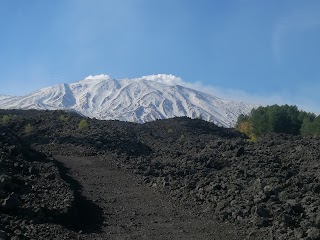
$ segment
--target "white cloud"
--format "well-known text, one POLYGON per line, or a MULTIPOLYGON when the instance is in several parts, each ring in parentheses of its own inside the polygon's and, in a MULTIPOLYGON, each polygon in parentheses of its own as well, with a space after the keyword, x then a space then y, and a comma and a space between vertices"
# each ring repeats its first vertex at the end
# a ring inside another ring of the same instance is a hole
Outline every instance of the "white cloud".
POLYGON ((153 81, 154 81, 170 85, 183 85, 186 83, 179 77, 177 77, 171 74, 157 74, 153 75, 150 75, 144 76, 138 79, 153 81))
POLYGON ((83 80, 106 80, 110 79, 110 76, 109 75, 101 74, 99 75, 90 75, 83 80))
POLYGON ((252 94, 243 90, 230 88, 225 88, 217 86, 213 86, 204 84, 202 82, 198 81, 199 82, 191 83, 185 82, 181 85, 183 85, 190 88, 196 89, 227 100, 233 100, 240 101, 262 105, 275 104, 283 101, 282 97, 280 95, 264 96, 259 95, 255 94, 252 94))

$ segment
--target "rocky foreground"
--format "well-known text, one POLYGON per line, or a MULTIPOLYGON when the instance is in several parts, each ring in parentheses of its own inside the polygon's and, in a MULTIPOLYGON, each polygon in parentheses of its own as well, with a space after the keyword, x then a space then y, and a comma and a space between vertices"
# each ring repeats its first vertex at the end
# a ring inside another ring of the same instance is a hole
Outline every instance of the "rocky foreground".
MULTIPOLYGON (((185 118, 178 118, 147 123, 143 125, 116 121, 100 121, 92 119, 85 119, 87 124, 79 128, 79 122, 84 119, 75 114, 58 111, 51 112, 23 111, 0 111, 0 117, 6 115, 10 116, 10 121, 2 125, 0 131, 0 239, 77 239, 99 230, 108 217, 100 213, 103 204, 96 202, 90 202, 89 196, 80 195, 82 186, 87 182, 82 180, 82 184, 71 178, 66 167, 58 159, 72 159, 95 156, 115 164, 121 172, 134 172, 147 188, 160 192, 182 208, 192 212, 193 216, 209 219, 222 223, 228 223, 237 229, 239 238, 254 239, 320 239, 320 173, 319 168, 320 150, 320 139, 307 139, 286 135, 266 135, 254 143, 248 142, 245 136, 235 130, 220 128, 211 123, 185 118)), ((224 239, 211 237, 201 239, 224 239)), ((76 167, 73 161, 69 167, 76 167)))
POLYGON ((24 146, 22 142, 8 129, 4 127, 0 127, 0 225, 0 239, 44 239, 53 235, 60 239, 64 239, 71 234, 67 233, 59 223, 68 224, 68 220, 72 213, 75 197, 72 189, 61 178, 59 170, 55 162, 49 158, 24 146), (60 231, 65 232, 60 236, 60 231))

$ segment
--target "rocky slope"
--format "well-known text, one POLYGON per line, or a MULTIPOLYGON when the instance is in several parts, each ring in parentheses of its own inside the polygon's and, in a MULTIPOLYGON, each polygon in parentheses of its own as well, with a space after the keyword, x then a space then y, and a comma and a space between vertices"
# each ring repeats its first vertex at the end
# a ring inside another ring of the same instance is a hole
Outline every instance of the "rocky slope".
MULTIPOLYGON (((244 235, 248 239, 320 239, 320 206, 319 139, 307 139, 285 135, 268 135, 251 144, 242 134, 231 129, 221 128, 213 124, 198 119, 178 118, 156 121, 144 124, 127 123, 118 121, 102 121, 87 119, 88 127, 79 130, 78 125, 82 118, 74 114, 62 112, 43 112, 31 111, 23 112, 5 111, 1 114, 12 114, 11 121, 6 125, 34 149, 47 154, 75 157, 97 156, 115 163, 121 170, 135 172, 148 187, 169 196, 171 200, 187 209, 192 209, 193 214, 222 222, 228 222, 238 228, 238 236, 244 235), (26 124, 33 125, 32 131, 26 132, 26 124)), ((5 195, 2 201, 9 196, 5 195)))
POLYGON ((103 119, 114 119, 126 121, 143 123, 158 119, 163 119, 181 116, 187 116, 191 118, 196 118, 200 117, 205 120, 212 122, 221 126, 229 127, 234 125, 239 114, 247 114, 255 105, 242 102, 228 101, 206 93, 182 86, 183 82, 177 77, 170 75, 159 74, 133 79, 113 79, 106 75, 90 76, 80 81, 69 84, 63 84, 41 89, 25 96, 16 97, 0 96, 0 108, 11 109, 48 109, 50 110, 63 109, 71 110, 92 118, 103 119))
POLYGON ((70 215, 75 201, 75 197, 72 190, 61 177, 58 169, 55 163, 51 159, 47 159, 46 156, 31 150, 23 145, 19 140, 11 131, 4 127, 0 127, 0 225, 0 239, 45 239, 49 236, 59 236, 59 232, 63 232, 61 239, 65 239, 70 234, 58 224, 69 224, 66 222, 70 215))

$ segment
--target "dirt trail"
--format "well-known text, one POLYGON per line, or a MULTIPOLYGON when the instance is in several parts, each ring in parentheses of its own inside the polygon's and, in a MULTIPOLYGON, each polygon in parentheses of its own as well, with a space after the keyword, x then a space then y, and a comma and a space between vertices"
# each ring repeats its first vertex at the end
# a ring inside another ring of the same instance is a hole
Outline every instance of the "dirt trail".
MULTIPOLYGON (((192 213, 174 205, 166 196, 162 195, 155 190, 143 184, 141 180, 135 175, 117 168, 115 163, 111 157, 83 157, 55 156, 55 158, 69 169, 69 175, 78 182, 82 186, 81 193, 84 197, 98 205, 102 211, 103 221, 99 230, 95 233, 83 234, 84 239, 192 239, 218 239, 225 240, 238 239, 237 235, 232 227, 226 224, 219 224, 206 218, 193 215, 192 213)), ((90 211, 90 209, 84 209, 84 211, 90 211)))

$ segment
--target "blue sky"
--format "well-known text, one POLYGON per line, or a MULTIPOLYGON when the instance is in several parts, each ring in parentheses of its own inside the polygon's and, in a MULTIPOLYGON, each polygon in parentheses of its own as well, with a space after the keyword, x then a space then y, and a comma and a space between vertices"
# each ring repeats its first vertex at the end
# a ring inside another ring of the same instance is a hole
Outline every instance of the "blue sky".
POLYGON ((314 0, 178 0, 0 0, 0 70, 0 94, 21 95, 40 88, 60 83, 70 83, 84 78, 89 75, 108 74, 115 78, 130 78, 159 73, 173 74, 188 82, 222 97, 270 104, 275 103, 284 103, 295 104, 306 110, 320 112, 320 1, 314 0))

